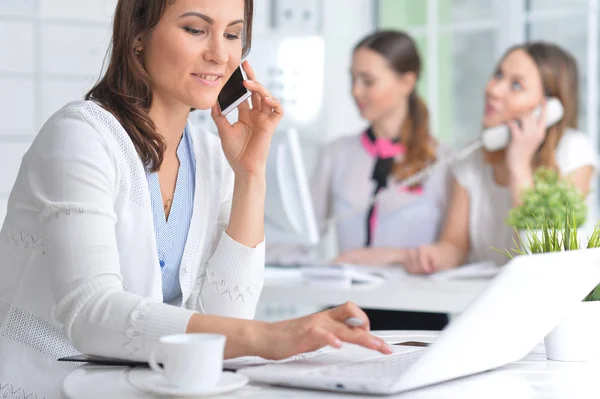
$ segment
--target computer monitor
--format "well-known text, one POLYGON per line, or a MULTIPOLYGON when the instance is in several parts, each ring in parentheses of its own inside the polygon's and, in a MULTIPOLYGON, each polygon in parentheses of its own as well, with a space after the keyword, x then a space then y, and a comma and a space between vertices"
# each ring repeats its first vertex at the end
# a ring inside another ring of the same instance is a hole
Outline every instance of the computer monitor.
POLYGON ((319 241, 319 232, 311 196, 297 131, 293 129, 276 131, 271 146, 271 150, 268 157, 266 173, 267 185, 265 208, 265 230, 267 244, 291 244, 307 246, 317 245, 319 241))

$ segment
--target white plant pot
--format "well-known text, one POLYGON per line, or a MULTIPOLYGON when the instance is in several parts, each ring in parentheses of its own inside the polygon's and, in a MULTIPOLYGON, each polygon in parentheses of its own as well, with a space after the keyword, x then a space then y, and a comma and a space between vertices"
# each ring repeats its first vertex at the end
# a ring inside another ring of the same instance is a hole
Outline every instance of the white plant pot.
POLYGON ((517 242, 518 240, 518 243, 526 253, 530 253, 529 246, 530 238, 534 235, 540 238, 541 240, 541 230, 535 230, 531 231, 524 229, 522 229, 518 231, 519 236, 517 242))
POLYGON ((546 350, 547 358, 551 360, 571 362, 578 362, 600 358, 600 341, 598 333, 600 330, 600 301, 592 301, 588 302, 582 302, 575 307, 572 312, 547 335, 544 340, 546 350))

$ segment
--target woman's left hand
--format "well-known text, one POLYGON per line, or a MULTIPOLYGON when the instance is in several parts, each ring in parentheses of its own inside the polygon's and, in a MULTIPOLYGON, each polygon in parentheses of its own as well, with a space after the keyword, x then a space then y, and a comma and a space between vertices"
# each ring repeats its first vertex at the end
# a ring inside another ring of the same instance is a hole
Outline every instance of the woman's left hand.
POLYGON ((232 125, 220 111, 217 103, 212 107, 212 115, 220 136, 224 153, 236 176, 243 173, 249 175, 259 173, 264 174, 272 137, 284 113, 281 103, 272 97, 264 87, 255 81, 255 73, 246 60, 242 65, 249 79, 244 82, 244 86, 252 92, 252 109, 247 100, 238 106, 238 121, 232 125))
POLYGON ((402 253, 402 249, 388 248, 362 248, 346 252, 337 257, 333 262, 335 264, 346 264, 369 265, 381 265, 400 264, 400 258, 402 253))
POLYGON ((540 116, 536 117, 533 112, 520 119, 521 127, 514 121, 508 123, 511 134, 511 141, 507 149, 506 158, 506 164, 512 172, 528 171, 531 167, 534 156, 545 137, 546 133, 546 102, 542 104, 542 111, 540 116))

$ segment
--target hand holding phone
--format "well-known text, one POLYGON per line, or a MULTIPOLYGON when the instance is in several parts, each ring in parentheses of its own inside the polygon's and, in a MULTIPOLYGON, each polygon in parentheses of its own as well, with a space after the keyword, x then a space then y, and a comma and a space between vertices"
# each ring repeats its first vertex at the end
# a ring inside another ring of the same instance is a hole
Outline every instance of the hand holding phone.
MULTIPOLYGON (((488 128, 483 132, 481 138, 483 146, 485 149, 492 152, 500 150, 508 146, 511 136, 509 126, 505 124, 500 125, 488 128)), ((554 97, 549 97, 546 102, 546 126, 552 126, 561 120, 563 116, 564 110, 562 105, 558 99, 554 97)), ((541 106, 538 106, 533 112, 537 120, 541 113, 541 106)))
POLYGON ((272 97, 268 90, 257 81, 253 70, 248 62, 244 61, 241 67, 237 68, 223 88, 212 110, 211 115, 217 127, 223 151, 236 176, 259 173, 264 173, 271 139, 283 115, 283 108, 280 101, 272 97), (237 121, 230 123, 225 114, 237 107, 238 111, 237 121), (250 96, 252 104, 247 100, 250 96))

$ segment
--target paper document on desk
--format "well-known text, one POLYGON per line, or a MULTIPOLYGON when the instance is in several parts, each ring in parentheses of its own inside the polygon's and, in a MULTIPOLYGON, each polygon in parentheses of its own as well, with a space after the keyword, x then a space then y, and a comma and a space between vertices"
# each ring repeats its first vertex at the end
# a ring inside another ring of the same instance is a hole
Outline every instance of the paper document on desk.
POLYGON ((411 275, 400 265, 379 266, 373 265, 352 265, 348 264, 336 265, 325 264, 321 265, 314 264, 310 266, 303 266, 296 269, 296 273, 300 273, 304 279, 311 280, 326 280, 345 279, 352 280, 353 283, 377 283, 385 281, 397 281, 412 277, 423 277, 435 280, 487 279, 494 277, 501 272, 501 267, 497 266, 492 262, 478 262, 457 267, 452 269, 440 271, 429 275, 411 275))
POLYGON ((429 275, 431 279, 447 280, 462 279, 489 279, 494 277, 500 273, 501 268, 492 262, 479 262, 477 263, 473 263, 447 270, 442 271, 429 275))
POLYGON ((303 281, 311 285, 322 285, 330 287, 348 288, 353 284, 370 284, 382 282, 387 278, 376 272, 376 268, 350 265, 338 265, 315 262, 309 265, 292 266, 266 265, 264 277, 265 281, 275 281, 279 282, 288 281, 303 281))
POLYGON ((364 269, 370 268, 372 272, 387 280, 396 281, 411 277, 423 277, 435 280, 482 279, 486 279, 494 277, 500 272, 501 268, 490 262, 479 262, 470 264, 447 270, 440 271, 429 275, 410 275, 401 265, 389 266, 358 266, 364 269))
POLYGON ((381 277, 386 280, 395 281, 407 278, 410 274, 400 265, 389 265, 385 266, 369 265, 357 265, 353 267, 360 268, 364 270, 368 270, 369 272, 381 277))
POLYGON ((303 275, 306 279, 316 281, 347 280, 352 283, 380 283, 385 280, 383 277, 375 273, 373 269, 366 267, 351 265, 322 265, 320 266, 307 266, 302 268, 303 275))
POLYGON ((246 356, 225 360, 223 364, 224 368, 231 370, 237 370, 248 367, 253 367, 276 363, 283 363, 291 361, 295 361, 313 358, 323 355, 334 350, 332 347, 325 347, 316 351, 299 354, 282 360, 269 360, 256 356, 246 356))
POLYGON ((369 270, 373 273, 389 281, 396 281, 412 277, 423 277, 435 280, 483 279, 494 278, 502 269, 491 262, 480 262, 470 264, 447 270, 440 271, 429 275, 410 275, 401 265, 389 266, 356 266, 365 270, 369 270))

